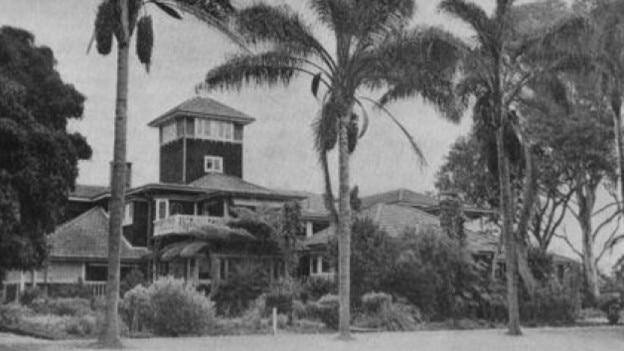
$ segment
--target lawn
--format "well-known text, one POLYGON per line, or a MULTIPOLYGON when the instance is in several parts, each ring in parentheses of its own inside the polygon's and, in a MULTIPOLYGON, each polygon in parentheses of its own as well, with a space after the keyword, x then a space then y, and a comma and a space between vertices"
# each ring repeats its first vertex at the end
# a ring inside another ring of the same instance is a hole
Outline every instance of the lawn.
MULTIPOLYGON (((467 351, 496 350, 564 351, 589 350, 616 350, 624 348, 624 327, 612 327, 582 328, 553 328, 525 329, 522 337, 511 337, 506 335, 504 330, 442 331, 424 331, 416 332, 355 334, 355 341, 345 342, 337 341, 334 335, 321 334, 315 335, 287 335, 269 336, 265 335, 247 336, 129 339, 123 340, 127 350, 180 350, 191 351, 198 350, 241 351, 245 350, 264 351, 284 351, 296 349, 300 351, 363 350, 413 350, 424 351, 431 350, 440 351, 463 350, 467 351)), ((11 350, 21 351, 88 350, 89 341, 60 341, 52 342, 8 335, 0 333, 0 351, 11 350)))

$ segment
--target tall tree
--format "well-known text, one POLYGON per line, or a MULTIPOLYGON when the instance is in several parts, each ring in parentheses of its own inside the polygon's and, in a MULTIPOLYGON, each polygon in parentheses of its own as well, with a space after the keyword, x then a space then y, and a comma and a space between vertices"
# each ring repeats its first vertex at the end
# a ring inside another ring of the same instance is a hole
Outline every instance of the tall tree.
MULTIPOLYGON (((536 34, 534 30, 527 30, 526 21, 520 21, 523 17, 514 12, 514 0, 497 0, 494 11, 489 16, 480 6, 465 0, 443 0, 439 6, 440 10, 463 21, 472 28, 476 36, 477 46, 469 51, 464 64, 466 73, 459 85, 460 91, 476 96, 474 115, 480 117, 480 122, 485 124, 494 131, 497 151, 496 170, 500 188, 500 212, 502 216, 502 234, 505 248, 508 310, 508 330, 511 335, 521 335, 518 304, 518 267, 524 268, 519 272, 527 272, 525 238, 521 237, 525 227, 523 220, 519 221, 518 230, 514 232, 513 221, 516 215, 515 206, 511 183, 510 157, 513 150, 510 140, 524 141, 520 149, 530 151, 531 147, 522 136, 521 126, 515 118, 515 110, 523 94, 531 83, 540 80, 556 84, 557 80, 550 74, 576 63, 572 55, 568 55, 570 47, 559 45, 562 38, 568 39, 574 31, 580 29, 578 25, 584 23, 579 20, 566 18, 565 23, 547 23, 541 28, 543 33, 536 34)), ((521 211, 522 218, 530 217, 532 204, 526 200, 521 211)), ((534 194, 531 182, 526 179, 524 193, 528 195, 534 194)), ((531 161, 531 152, 525 152, 526 162, 531 161)))
POLYGON ((1 27, 0 35, 0 271, 12 269, 26 270, 41 267, 47 256, 46 234, 51 233, 62 218, 65 205, 78 175, 78 160, 91 158, 91 149, 82 135, 66 131, 68 120, 82 118, 85 98, 71 85, 63 82, 55 67, 56 61, 51 48, 36 45, 34 36, 25 30, 9 27, 1 27))
POLYGON ((108 244, 109 253, 105 319, 99 338, 99 344, 106 347, 120 347, 117 306, 119 297, 120 259, 120 241, 122 230, 123 211, 125 192, 126 154, 126 136, 128 92, 128 64, 130 45, 133 32, 137 29, 136 46, 136 54, 149 73, 154 36, 151 16, 147 15, 146 6, 150 4, 177 20, 183 18, 175 8, 188 12, 225 33, 230 33, 220 19, 232 9, 228 1, 222 0, 215 1, 187 0, 168 2, 157 0, 103 0, 98 7, 94 27, 94 38, 99 54, 108 55, 111 51, 114 36, 117 43, 117 75, 113 164, 111 184, 110 217, 110 230, 108 244), (144 14, 139 18, 140 10, 144 14))
MULTIPOLYGON (((314 123, 316 145, 325 179, 326 206, 330 212, 332 221, 337 230, 339 241, 340 334, 342 339, 349 339, 350 305, 350 258, 351 224, 349 155, 355 148, 357 139, 366 132, 367 118, 362 101, 368 101, 383 109, 379 102, 356 95, 359 89, 389 87, 381 102, 386 102, 413 95, 419 95, 431 102, 453 120, 459 117, 449 80, 453 73, 458 58, 456 42, 445 33, 436 29, 421 27, 407 32, 403 30, 414 11, 413 0, 310 0, 309 5, 316 18, 331 34, 335 40, 335 49, 331 50, 321 43, 299 16, 286 6, 277 7, 259 4, 240 11, 237 22, 240 30, 249 43, 261 45, 262 53, 238 55, 224 64, 209 71, 205 80, 205 88, 239 88, 248 83, 275 85, 288 84, 298 74, 307 74, 312 78, 311 91, 317 97, 321 85, 325 86, 320 114, 314 123), (328 169, 327 154, 338 144, 339 192, 339 204, 336 210, 328 169)), ((415 151, 421 153, 410 136, 415 151)), ((409 135, 403 127, 402 132, 409 135)))

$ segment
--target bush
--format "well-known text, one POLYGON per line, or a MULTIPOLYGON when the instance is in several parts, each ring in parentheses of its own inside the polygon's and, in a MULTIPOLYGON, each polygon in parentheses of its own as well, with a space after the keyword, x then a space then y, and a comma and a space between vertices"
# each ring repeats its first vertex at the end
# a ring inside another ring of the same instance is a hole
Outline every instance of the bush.
POLYGON ((130 290, 139 285, 146 286, 147 282, 143 273, 138 269, 134 268, 121 280, 120 285, 120 295, 125 297, 126 292, 130 290))
POLYGON ((21 317, 25 317, 34 315, 34 312, 28 307, 15 303, 11 303, 9 304, 0 305, 0 326, 13 326, 17 325, 21 317))
POLYGON ((119 308, 121 317, 126 324, 128 325, 131 332, 136 332, 142 330, 144 326, 148 326, 152 319, 152 313, 150 303, 150 296, 147 289, 141 285, 137 285, 132 289, 126 292, 123 298, 120 302, 119 308))
POLYGON ((55 298, 51 299, 37 299, 31 302, 31 306, 34 311, 40 314, 50 314, 60 316, 83 316, 92 312, 90 300, 81 298, 55 298))
POLYGON ((390 295, 383 293, 370 292, 362 296, 361 301, 362 299, 362 306, 365 312, 371 314, 378 313, 384 308, 388 307, 392 302, 392 298, 390 295))
POLYGON ((202 335, 210 331, 214 321, 213 303, 202 294, 197 291, 193 285, 185 284, 183 280, 179 280, 169 277, 156 280, 148 289, 153 316, 151 324, 155 333, 162 336, 202 335))
POLYGON ((401 249, 396 259, 396 265, 386 280, 382 290, 396 295, 405 297, 410 303, 417 306, 430 318, 436 319, 457 318, 463 313, 470 313, 469 304, 474 300, 478 298, 477 293, 480 289, 480 279, 477 273, 477 269, 470 255, 460 242, 449 238, 442 233, 431 228, 418 231, 411 229, 406 231, 401 239, 401 249))
POLYGON ((67 334, 80 337, 86 337, 93 336, 97 330, 96 327, 96 317, 89 315, 85 316, 77 317, 67 320, 65 327, 65 330, 67 334))
POLYGON ((249 264, 236 265, 233 273, 230 278, 221 285, 213 296, 218 314, 228 316, 240 316, 244 311, 248 309, 252 302, 258 298, 268 287, 267 279, 261 266, 249 264))
POLYGON ((48 287, 48 296, 56 298, 72 298, 76 297, 81 298, 92 298, 92 293, 91 288, 83 283, 83 281, 79 279, 77 283, 71 284, 50 284, 48 287))
POLYGON ((37 288, 36 288, 31 287, 27 288, 22 292, 20 296, 19 301, 22 305, 29 305, 31 304, 33 300, 43 298, 44 294, 44 293, 41 289, 37 288))
POLYGON ((265 310, 265 314, 271 314, 273 308, 276 308, 278 313, 282 314, 291 315, 293 308, 293 294, 286 292, 271 292, 266 295, 265 310))
POLYGON ((329 294, 322 297, 315 303, 311 305, 312 314, 322 322, 324 323, 326 327, 330 329, 337 330, 339 326, 339 296, 329 294))
POLYGON ((550 282, 548 285, 539 288, 531 299, 522 299, 520 302, 520 316, 523 323, 531 325, 570 325, 574 324, 579 313, 580 302, 578 296, 572 293, 565 288, 554 282, 550 282))
POLYGON ((415 316, 418 312, 412 306, 400 303, 392 303, 384 298, 376 301, 372 306, 379 309, 372 311, 367 309, 364 313, 356 315, 355 324, 362 327, 369 328, 375 328, 382 329, 386 331, 411 331, 416 329, 417 323, 415 316))
POLYGON ((301 290, 300 295, 302 302, 312 301, 316 301, 323 296, 330 294, 337 294, 338 290, 338 286, 336 280, 332 278, 320 277, 309 277, 303 282, 301 290))

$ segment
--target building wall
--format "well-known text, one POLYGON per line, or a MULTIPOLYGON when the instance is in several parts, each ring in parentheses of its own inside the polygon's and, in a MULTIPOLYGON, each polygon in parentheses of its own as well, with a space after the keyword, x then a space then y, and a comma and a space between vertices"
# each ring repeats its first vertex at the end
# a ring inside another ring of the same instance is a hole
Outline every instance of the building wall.
POLYGON ((148 229, 148 201, 134 201, 133 220, 132 224, 123 227, 123 234, 130 244, 136 247, 147 247, 148 229))
POLYGON ((243 152, 242 143, 238 143, 197 139, 187 139, 187 182, 191 182, 205 175, 204 162, 204 156, 218 156, 223 158, 223 173, 225 174, 242 178, 243 174, 242 156, 243 152))
POLYGON ((160 146, 160 182, 178 183, 182 183, 183 179, 182 177, 183 161, 183 139, 179 139, 160 146))
MULTIPOLYGON (((84 278, 83 274, 84 272, 84 262, 58 262, 54 261, 49 264, 48 271, 48 283, 76 283, 79 278, 84 278)), ((16 284, 20 283, 20 271, 7 271, 5 284, 16 284)), ((42 283, 45 279, 45 273, 43 269, 35 272, 36 283, 42 283)), ((30 283, 32 280, 31 272, 27 271, 23 273, 23 277, 24 283, 30 283)))

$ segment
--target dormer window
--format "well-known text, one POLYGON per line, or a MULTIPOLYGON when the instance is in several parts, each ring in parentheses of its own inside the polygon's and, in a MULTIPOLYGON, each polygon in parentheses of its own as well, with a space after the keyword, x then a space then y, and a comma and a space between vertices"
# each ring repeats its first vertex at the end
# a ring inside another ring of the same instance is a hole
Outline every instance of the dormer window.
POLYGON ((206 173, 223 173, 223 159, 222 157, 214 156, 205 156, 204 159, 204 169, 206 173))

